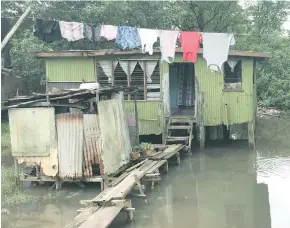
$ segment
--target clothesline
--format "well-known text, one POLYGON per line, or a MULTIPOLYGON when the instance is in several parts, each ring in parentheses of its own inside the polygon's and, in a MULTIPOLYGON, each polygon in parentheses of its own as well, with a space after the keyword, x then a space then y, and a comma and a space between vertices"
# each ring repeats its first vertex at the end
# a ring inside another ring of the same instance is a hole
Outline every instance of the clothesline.
MULTIPOLYGON (((252 36, 269 35, 277 35, 277 33, 265 33, 259 34, 245 33, 241 33, 229 32, 231 33, 238 36, 252 36)), ((21 16, 16 16, 14 17, 2 17, 0 18, 13 19, 21 16)), ((98 23, 96 24, 90 23, 86 23, 82 22, 82 23, 90 25, 90 26, 97 25, 98 23)), ((27 17, 23 20, 30 19, 35 20, 35 18, 33 17, 27 17)), ((42 20, 49 20, 58 21, 50 18, 46 18, 42 20)), ((158 29, 156 28, 147 28, 150 29, 158 29)), ((104 23, 99 23, 101 25, 104 23)), ((171 30, 169 29, 164 29, 167 30, 171 30)), ((116 26, 118 25, 113 25, 116 26)), ((127 26, 129 26, 128 24, 127 26)))

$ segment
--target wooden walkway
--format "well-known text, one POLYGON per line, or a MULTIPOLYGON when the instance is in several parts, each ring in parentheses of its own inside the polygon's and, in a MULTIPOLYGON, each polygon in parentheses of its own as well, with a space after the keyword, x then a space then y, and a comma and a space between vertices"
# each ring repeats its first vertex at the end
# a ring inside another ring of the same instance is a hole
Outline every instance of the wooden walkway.
POLYGON ((135 208, 132 207, 132 202, 127 196, 143 198, 146 200, 146 196, 143 190, 146 185, 151 182, 151 189, 153 189, 155 183, 161 180, 161 176, 160 172, 162 168, 166 172, 168 172, 168 159, 176 156, 177 164, 180 164, 179 152, 184 148, 184 145, 178 144, 168 146, 165 150, 161 151, 131 167, 124 171, 124 173, 110 183, 108 188, 103 191, 92 200, 83 200, 79 202, 87 207, 79 210, 80 214, 73 219, 73 221, 66 225, 65 228, 104 228, 109 226, 120 212, 123 211, 127 212, 127 217, 128 221, 132 221, 135 208), (131 190, 136 186, 139 192, 136 194, 130 194, 131 190))

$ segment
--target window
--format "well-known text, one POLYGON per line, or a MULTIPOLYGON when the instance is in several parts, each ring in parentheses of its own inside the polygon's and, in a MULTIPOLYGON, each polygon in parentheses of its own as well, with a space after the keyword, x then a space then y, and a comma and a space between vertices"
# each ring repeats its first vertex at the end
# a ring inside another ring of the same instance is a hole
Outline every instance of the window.
POLYGON ((242 61, 240 60, 236 61, 231 61, 225 62, 224 65, 224 88, 227 89, 231 90, 242 89, 242 61), (231 66, 230 67, 229 63, 230 62, 231 66))
MULTIPOLYGON (((137 100, 160 100, 160 74, 159 61, 157 60, 107 60, 103 60, 101 61, 97 61, 96 65, 97 79, 98 83, 102 86, 107 86, 111 85, 118 86, 134 86, 139 88, 137 96, 137 100)), ((127 95, 123 98, 126 100, 131 100, 130 96, 127 95)))

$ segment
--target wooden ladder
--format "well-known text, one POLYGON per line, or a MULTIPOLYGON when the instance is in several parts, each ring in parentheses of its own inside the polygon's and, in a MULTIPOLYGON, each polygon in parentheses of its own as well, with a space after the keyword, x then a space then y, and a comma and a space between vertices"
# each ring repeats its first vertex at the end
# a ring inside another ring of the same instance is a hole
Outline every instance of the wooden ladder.
POLYGON ((171 118, 170 116, 167 125, 167 129, 165 141, 165 145, 175 144, 180 143, 186 145, 186 146, 188 153, 191 153, 192 145, 192 139, 194 138, 193 131, 194 123, 194 119, 193 117, 183 116, 178 117, 172 116, 171 118))

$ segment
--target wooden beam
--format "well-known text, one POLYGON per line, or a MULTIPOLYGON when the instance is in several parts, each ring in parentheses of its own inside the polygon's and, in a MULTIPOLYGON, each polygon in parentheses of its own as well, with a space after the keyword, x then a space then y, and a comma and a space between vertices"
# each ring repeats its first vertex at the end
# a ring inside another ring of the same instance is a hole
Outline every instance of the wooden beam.
MULTIPOLYGON (((132 55, 141 54, 143 55, 141 51, 139 50, 123 51, 111 49, 104 49, 99 51, 93 50, 69 51, 51 52, 43 52, 33 53, 35 57, 78 57, 82 56, 86 57, 97 56, 102 56, 123 55, 132 55)), ((256 58, 268 58, 272 57, 272 53, 268 52, 256 52, 246 51, 230 50, 229 52, 229 56, 251 57, 256 58)), ((160 54, 161 52, 159 48, 155 48, 153 53, 158 53, 160 54)), ((182 49, 180 48, 176 48, 176 52, 178 53, 182 53, 182 49)), ((203 54, 203 49, 200 49, 198 53, 199 54, 203 54)))
POLYGON ((10 31, 3 40, 1 44, 1 52, 3 49, 7 44, 18 28, 24 20, 31 10, 31 6, 29 6, 25 11, 23 14, 18 20, 15 25, 14 25, 10 31))

